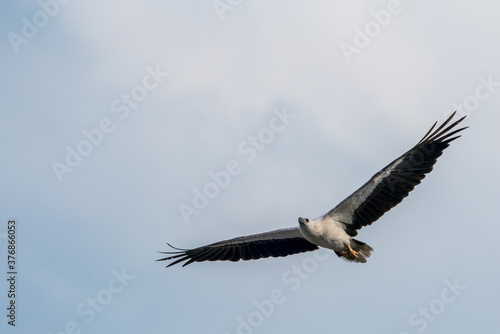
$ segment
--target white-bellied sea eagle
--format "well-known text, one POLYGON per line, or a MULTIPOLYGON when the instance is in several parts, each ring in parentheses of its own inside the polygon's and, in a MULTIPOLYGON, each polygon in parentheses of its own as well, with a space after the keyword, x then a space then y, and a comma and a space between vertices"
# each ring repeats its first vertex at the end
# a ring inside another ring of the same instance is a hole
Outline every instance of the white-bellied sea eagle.
POLYGON ((211 261, 228 261, 251 260, 270 257, 280 257, 315 250, 321 247, 331 249, 340 257, 348 261, 365 263, 373 249, 368 245, 354 238, 362 227, 372 224, 385 213, 402 201, 427 174, 431 172, 438 158, 452 141, 460 137, 457 133, 468 127, 454 129, 466 116, 459 119, 450 124, 456 113, 456 111, 441 125, 435 129, 437 121, 422 139, 411 149, 393 161, 377 173, 366 183, 326 214, 316 219, 298 218, 299 226, 231 239, 192 249, 179 249, 169 245, 176 250, 160 253, 169 255, 157 261, 175 260, 166 267, 185 261, 184 266, 194 262, 211 261))

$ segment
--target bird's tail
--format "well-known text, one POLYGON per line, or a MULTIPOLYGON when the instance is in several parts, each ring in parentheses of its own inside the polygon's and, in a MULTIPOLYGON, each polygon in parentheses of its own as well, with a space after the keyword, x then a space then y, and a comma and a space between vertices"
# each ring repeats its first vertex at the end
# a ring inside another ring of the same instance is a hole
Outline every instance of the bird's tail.
POLYGON ((350 239, 350 247, 348 247, 344 250, 339 252, 335 251, 338 256, 350 262, 362 263, 366 263, 368 258, 373 250, 373 248, 363 242, 359 241, 355 239, 350 239))

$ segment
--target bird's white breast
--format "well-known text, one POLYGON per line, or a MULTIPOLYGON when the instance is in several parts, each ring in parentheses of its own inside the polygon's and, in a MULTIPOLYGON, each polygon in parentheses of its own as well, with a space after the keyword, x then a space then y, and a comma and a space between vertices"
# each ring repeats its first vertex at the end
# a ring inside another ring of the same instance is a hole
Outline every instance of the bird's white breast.
POLYGON ((306 224, 300 224, 300 228, 302 233, 307 240, 322 247, 323 247, 339 251, 344 249, 350 242, 350 236, 345 231, 342 224, 331 218, 318 218, 320 219, 310 221, 306 224))

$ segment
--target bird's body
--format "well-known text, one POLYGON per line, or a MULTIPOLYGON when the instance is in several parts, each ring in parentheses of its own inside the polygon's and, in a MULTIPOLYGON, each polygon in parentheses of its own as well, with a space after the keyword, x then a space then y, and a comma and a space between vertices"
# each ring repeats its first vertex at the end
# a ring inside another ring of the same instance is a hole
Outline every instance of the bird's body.
POLYGON ((343 224, 330 217, 321 217, 316 220, 310 220, 305 222, 299 218, 300 230, 306 240, 319 246, 337 251, 343 251, 350 243, 351 237, 346 233, 343 224))
POLYGON ((372 224, 384 214, 403 200, 424 177, 427 173, 431 172, 435 163, 449 143, 461 136, 452 136, 466 128, 452 129, 466 117, 461 118, 444 128, 455 116, 454 112, 444 123, 435 130, 436 122, 418 144, 385 167, 377 173, 367 182, 326 214, 316 219, 300 218, 298 227, 277 230, 269 232, 231 239, 192 249, 177 249, 173 252, 162 252, 170 255, 157 261, 177 259, 168 265, 171 266, 186 260, 183 266, 195 262, 225 260, 234 261, 256 259, 270 257, 280 257, 303 252, 315 250, 321 247, 331 249, 340 257, 348 261, 365 263, 373 249, 365 243, 353 238, 362 227, 372 224))

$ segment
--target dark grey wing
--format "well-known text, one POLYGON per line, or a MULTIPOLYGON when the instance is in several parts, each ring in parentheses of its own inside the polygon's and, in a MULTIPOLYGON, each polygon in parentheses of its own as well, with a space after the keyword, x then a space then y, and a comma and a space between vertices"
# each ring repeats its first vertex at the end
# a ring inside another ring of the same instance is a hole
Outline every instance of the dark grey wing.
POLYGON ((324 216, 332 217, 345 224, 347 233, 351 236, 357 235, 357 230, 374 222, 385 213, 402 201, 427 174, 431 172, 438 158, 448 146, 450 142, 461 136, 453 136, 467 127, 454 130, 454 127, 466 117, 464 116, 445 128, 455 115, 456 111, 440 126, 434 131, 437 121, 418 144, 398 158, 376 174, 366 183, 324 216))
POLYGON ((156 261, 175 260, 166 267, 185 261, 184 266, 194 262, 211 261, 228 261, 251 260, 270 257, 282 257, 293 254, 316 250, 318 246, 306 240, 302 235, 299 228, 295 228, 282 229, 264 233, 258 234, 231 239, 192 249, 178 249, 169 245, 169 246, 178 250, 173 252, 160 252, 171 256, 156 261))

